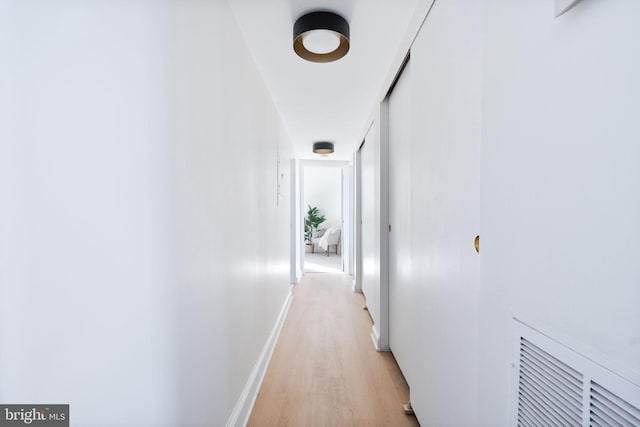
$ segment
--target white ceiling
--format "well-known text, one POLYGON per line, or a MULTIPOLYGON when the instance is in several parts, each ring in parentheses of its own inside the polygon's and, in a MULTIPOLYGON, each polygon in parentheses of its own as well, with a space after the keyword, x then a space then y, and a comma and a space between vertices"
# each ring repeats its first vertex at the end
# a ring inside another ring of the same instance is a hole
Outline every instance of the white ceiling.
POLYGON ((319 158, 311 152, 312 142, 322 140, 335 142, 335 153, 326 158, 334 160, 347 160, 359 145, 374 105, 379 99, 383 84, 404 37, 419 0, 228 0, 252 54, 280 113, 294 145, 294 155, 299 158, 319 158), (312 63, 299 58, 293 51, 293 24, 298 17, 313 10, 329 10, 341 15, 350 23, 351 43, 350 51, 344 58, 332 63, 312 63))

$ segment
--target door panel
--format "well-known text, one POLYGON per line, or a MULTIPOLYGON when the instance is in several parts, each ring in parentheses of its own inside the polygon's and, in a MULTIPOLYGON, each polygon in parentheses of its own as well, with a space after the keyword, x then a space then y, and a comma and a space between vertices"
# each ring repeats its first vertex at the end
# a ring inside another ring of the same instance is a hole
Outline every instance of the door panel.
POLYGON ((451 426, 474 425, 477 416, 479 255, 474 250, 474 236, 479 233, 479 186, 481 41, 478 36, 481 13, 467 1, 454 0, 447 2, 436 2, 412 48, 410 64, 390 96, 389 115, 389 210, 391 223, 389 281, 391 348, 411 388, 411 401, 419 421, 425 425, 451 426))
POLYGON ((360 151, 361 169, 361 216, 362 268, 362 289, 371 316, 375 324, 380 323, 380 303, 379 266, 379 253, 376 241, 379 235, 376 231, 376 199, 375 150, 376 146, 373 126, 366 137, 365 142, 360 151))
POLYGON ((411 273, 412 267, 411 235, 412 231, 411 216, 411 196, 412 192, 411 169, 411 93, 410 89, 411 69, 411 62, 409 62, 399 78, 389 99, 389 136, 390 140, 389 159, 389 222, 392 228, 389 234, 389 307, 390 311, 389 332, 390 347, 410 386, 417 374, 416 370, 418 362, 411 357, 416 354, 412 348, 415 338, 413 325, 418 308, 413 305, 415 291, 412 287, 411 273))

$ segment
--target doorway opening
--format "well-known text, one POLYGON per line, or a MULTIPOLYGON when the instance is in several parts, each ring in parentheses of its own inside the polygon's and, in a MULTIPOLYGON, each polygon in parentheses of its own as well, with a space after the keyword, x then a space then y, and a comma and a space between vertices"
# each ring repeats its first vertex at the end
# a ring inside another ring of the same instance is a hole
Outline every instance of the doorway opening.
POLYGON ((349 273, 349 267, 347 259, 350 253, 350 224, 349 217, 351 210, 351 195, 350 186, 351 168, 348 162, 334 161, 301 161, 300 212, 302 234, 301 247, 304 273, 333 273, 344 272, 349 273))

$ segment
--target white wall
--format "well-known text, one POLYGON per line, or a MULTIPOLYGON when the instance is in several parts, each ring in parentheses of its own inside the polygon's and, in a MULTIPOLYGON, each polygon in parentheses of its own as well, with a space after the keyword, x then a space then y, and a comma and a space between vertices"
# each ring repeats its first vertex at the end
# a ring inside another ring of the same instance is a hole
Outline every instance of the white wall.
POLYGON ((482 211, 482 296, 480 326, 482 347, 481 378, 480 422, 485 425, 506 425, 509 367, 509 318, 515 315, 640 385, 640 270, 638 243, 640 239, 640 167, 640 129, 637 124, 640 94, 640 62, 636 53, 640 51, 640 4, 636 1, 584 1, 556 20, 549 2, 515 2, 487 0, 484 85, 482 169, 483 202, 482 211))
POLYGON ((322 228, 337 227, 342 229, 342 174, 343 168, 338 166, 314 166, 306 165, 304 168, 304 201, 303 212, 305 216, 309 205, 313 207, 318 207, 320 215, 325 215, 325 221, 318 227, 322 228))
POLYGON ((288 188, 289 145, 269 97, 225 2, 67 1, 3 1, 0 13, 0 52, 5 64, 0 70, 0 172, 0 341, 7 343, 0 354, 0 402, 70 402, 73 425, 218 425, 226 423, 289 291, 289 195, 286 189, 276 201, 276 148, 279 144, 283 190, 288 188))

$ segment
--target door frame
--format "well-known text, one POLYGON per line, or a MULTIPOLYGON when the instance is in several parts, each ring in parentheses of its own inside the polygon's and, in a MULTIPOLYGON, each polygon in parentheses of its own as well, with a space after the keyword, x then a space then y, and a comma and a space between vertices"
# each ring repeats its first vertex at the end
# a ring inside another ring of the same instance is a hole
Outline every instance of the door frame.
POLYGON ((352 246, 353 252, 353 280, 352 291, 358 293, 362 293, 362 205, 361 194, 362 190, 361 169, 361 150, 367 140, 363 140, 359 147, 353 154, 353 195, 352 199, 353 205, 353 214, 352 218, 353 230, 353 242, 352 246))

